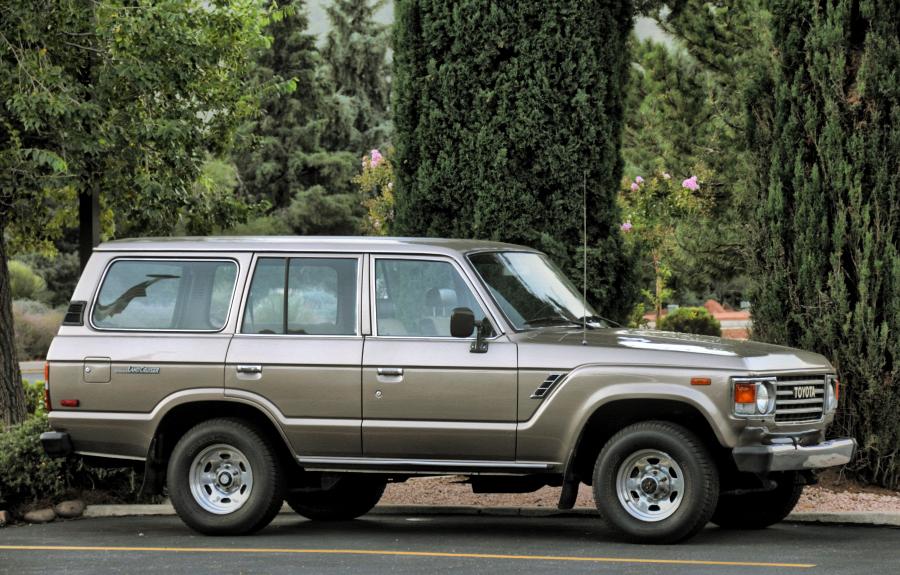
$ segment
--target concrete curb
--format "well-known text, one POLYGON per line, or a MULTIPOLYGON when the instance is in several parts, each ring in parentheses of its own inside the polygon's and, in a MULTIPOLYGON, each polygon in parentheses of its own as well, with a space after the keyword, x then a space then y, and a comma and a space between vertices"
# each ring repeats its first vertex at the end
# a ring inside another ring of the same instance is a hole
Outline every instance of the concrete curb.
MULTIPOLYGON (((570 510, 561 510, 543 507, 490 507, 466 506, 402 505, 376 506, 370 513, 374 515, 415 515, 517 517, 586 517, 597 516, 597 511, 589 508, 578 508, 570 510)), ((786 522, 885 526, 900 527, 900 513, 870 512, 798 512, 787 516, 786 522)), ((168 516, 175 515, 174 507, 168 503, 149 505, 91 505, 87 507, 83 516, 87 518, 98 518, 140 516, 168 516)), ((281 513, 292 513, 291 509, 286 505, 281 509, 281 513)))

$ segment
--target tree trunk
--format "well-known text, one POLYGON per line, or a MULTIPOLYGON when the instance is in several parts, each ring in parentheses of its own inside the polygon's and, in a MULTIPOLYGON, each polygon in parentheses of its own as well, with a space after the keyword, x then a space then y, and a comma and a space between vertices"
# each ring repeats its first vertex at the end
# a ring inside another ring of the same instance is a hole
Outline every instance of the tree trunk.
POLYGON ((659 329, 659 323, 661 319, 662 305, 663 277, 662 277, 660 267, 661 264, 659 255, 655 253, 653 255, 653 264, 655 276, 655 315, 656 329, 659 329))
POLYGON ((81 271, 85 268, 94 248, 99 244, 100 237, 99 206, 99 196, 95 183, 91 182, 90 191, 79 194, 79 252, 81 271))
POLYGON ((26 416, 26 408, 21 375, 15 345, 12 306, 12 298, 2 225, 0 227, 0 423, 2 427, 18 423, 24 420, 26 416))

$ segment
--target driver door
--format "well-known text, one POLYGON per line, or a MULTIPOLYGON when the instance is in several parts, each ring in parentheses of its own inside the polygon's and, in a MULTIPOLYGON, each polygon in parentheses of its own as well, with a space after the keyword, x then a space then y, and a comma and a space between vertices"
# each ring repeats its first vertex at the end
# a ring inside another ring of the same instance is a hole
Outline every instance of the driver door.
POLYGON ((449 258, 385 255, 371 257, 370 283, 373 335, 365 338, 362 369, 363 455, 371 458, 514 461, 517 406, 517 347, 503 336, 490 338, 487 353, 472 353, 470 346, 474 338, 455 338, 450 335, 450 315, 455 307, 470 307, 478 320, 485 317, 484 307, 477 298, 458 264, 449 258))

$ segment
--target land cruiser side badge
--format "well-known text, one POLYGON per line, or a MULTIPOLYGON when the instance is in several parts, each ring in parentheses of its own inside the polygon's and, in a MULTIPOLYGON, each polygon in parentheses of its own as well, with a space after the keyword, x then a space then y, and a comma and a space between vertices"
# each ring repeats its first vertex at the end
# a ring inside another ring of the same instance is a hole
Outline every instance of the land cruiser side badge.
POLYGON ((128 366, 124 368, 119 368, 115 369, 115 373, 120 374, 160 374, 160 367, 134 366, 128 366))

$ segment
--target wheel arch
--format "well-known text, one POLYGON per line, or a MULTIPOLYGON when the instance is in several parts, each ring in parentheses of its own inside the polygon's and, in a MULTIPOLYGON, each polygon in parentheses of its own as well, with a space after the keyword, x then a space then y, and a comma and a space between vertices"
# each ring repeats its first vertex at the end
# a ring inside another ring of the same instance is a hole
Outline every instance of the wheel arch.
POLYGON ((696 434, 708 449, 717 463, 728 454, 728 448, 723 445, 712 421, 701 409, 689 402, 678 398, 628 398, 609 401, 595 409, 582 427, 575 446, 567 463, 566 476, 572 474, 577 479, 590 485, 592 481, 592 470, 597 457, 605 444, 615 433, 631 424, 649 420, 664 421, 681 425, 696 434))
POLYGON ((276 418, 263 407, 242 399, 200 399, 177 404, 166 411, 155 428, 146 459, 144 490, 151 493, 161 493, 165 480, 165 471, 171 454, 179 439, 192 427, 207 420, 225 417, 238 418, 249 422, 259 429, 272 444, 288 470, 299 470, 291 445, 280 426, 276 418))

